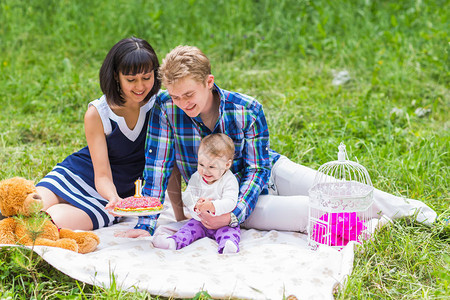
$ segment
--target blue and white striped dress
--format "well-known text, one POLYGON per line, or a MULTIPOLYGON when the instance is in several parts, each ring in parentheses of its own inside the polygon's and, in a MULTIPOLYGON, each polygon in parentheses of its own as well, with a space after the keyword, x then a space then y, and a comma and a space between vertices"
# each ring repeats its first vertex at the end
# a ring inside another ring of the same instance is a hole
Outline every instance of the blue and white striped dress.
MULTIPOLYGON (((124 198, 133 195, 135 191, 134 182, 142 176, 145 163, 144 151, 149 114, 155 100, 154 96, 141 108, 138 120, 134 129, 130 131, 123 117, 118 116, 111 110, 106 101, 106 96, 102 97, 89 103, 97 108, 101 118, 106 138, 113 180, 120 197, 124 198)), ((93 166, 88 146, 69 156, 62 162, 58 164, 36 185, 48 188, 63 199, 86 212, 92 220, 94 230, 115 223, 115 218, 105 210, 105 206, 108 202, 95 189, 93 166)))

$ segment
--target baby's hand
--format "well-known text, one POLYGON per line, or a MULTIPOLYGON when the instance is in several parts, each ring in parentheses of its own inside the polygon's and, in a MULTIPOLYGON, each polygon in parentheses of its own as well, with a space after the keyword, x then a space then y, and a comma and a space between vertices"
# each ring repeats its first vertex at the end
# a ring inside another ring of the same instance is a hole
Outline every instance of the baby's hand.
POLYGON ((194 211, 199 212, 207 212, 213 215, 215 214, 215 208, 211 200, 212 199, 205 200, 207 199, 200 198, 194 208, 194 211))
POLYGON ((199 198, 197 201, 196 205, 203 203, 209 200, 203 198, 199 198))
POLYGON ((199 210, 199 205, 200 205, 206 201, 207 201, 207 200, 203 198, 199 198, 196 203, 194 207, 194 211, 197 213, 201 212, 199 210))

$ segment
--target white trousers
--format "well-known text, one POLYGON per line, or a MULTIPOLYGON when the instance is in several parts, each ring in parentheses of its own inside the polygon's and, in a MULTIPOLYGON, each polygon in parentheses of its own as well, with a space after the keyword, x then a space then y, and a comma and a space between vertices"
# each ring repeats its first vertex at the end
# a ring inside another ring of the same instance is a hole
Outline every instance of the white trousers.
MULTIPOLYGON (((243 227, 264 230, 278 230, 306 232, 308 223, 309 205, 308 191, 313 184, 317 171, 293 162, 283 155, 273 166, 269 183, 269 195, 260 195, 254 210, 249 217, 243 224, 243 227)), ((421 201, 403 198, 375 189, 374 190, 374 203, 371 210, 371 218, 379 218, 384 215, 392 219, 410 216, 416 216, 417 221, 428 225, 434 222, 437 216, 435 212, 421 201)))

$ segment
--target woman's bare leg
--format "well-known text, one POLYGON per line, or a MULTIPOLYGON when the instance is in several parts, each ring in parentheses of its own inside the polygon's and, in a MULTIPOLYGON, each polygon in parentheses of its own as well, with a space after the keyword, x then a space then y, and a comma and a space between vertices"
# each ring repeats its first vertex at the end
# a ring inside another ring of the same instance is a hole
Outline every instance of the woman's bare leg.
POLYGON ((62 198, 58 196, 50 190, 44 187, 38 186, 37 188, 36 186, 37 192, 42 198, 43 202, 43 209, 41 210, 47 211, 48 208, 54 205, 61 203, 67 203, 62 198))
POLYGON ((92 221, 88 214, 82 210, 70 204, 66 201, 52 192, 52 191, 44 187, 38 186, 37 189, 37 193, 42 197, 43 201, 43 210, 47 212, 51 217, 53 221, 60 228, 65 228, 75 230, 92 230, 93 226, 92 221))
POLYGON ((53 221, 60 228, 65 228, 75 230, 93 230, 93 226, 92 221, 88 214, 82 210, 70 204, 66 203, 60 203, 49 207, 46 211, 51 217, 53 221))

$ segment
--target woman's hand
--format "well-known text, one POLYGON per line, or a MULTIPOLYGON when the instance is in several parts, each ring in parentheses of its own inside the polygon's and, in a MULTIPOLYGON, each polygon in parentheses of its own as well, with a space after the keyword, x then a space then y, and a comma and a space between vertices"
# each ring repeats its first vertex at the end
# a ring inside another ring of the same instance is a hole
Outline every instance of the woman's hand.
POLYGON ((214 216, 207 212, 199 212, 199 216, 203 225, 208 229, 218 229, 225 226, 228 226, 231 220, 230 213, 228 213, 218 216, 214 216))
POLYGON ((106 204, 105 209, 109 210, 113 210, 114 209, 116 205, 119 200, 120 199, 115 199, 110 201, 109 201, 107 205, 106 204))
POLYGON ((116 217, 120 216, 114 213, 113 212, 114 209, 118 201, 122 199, 119 198, 115 198, 117 199, 110 200, 106 206, 105 207, 106 210, 112 215, 116 217))

